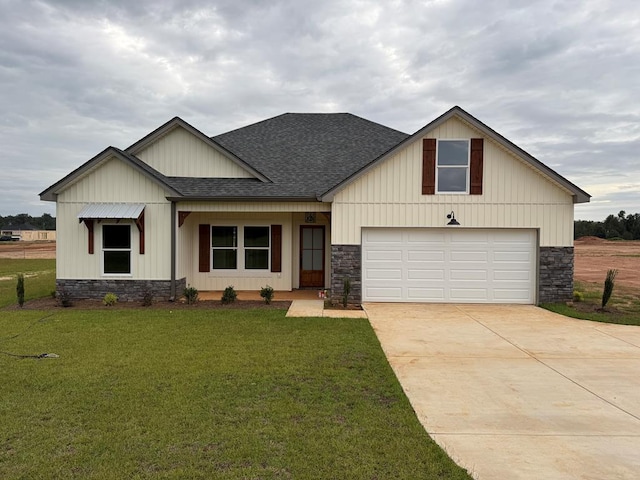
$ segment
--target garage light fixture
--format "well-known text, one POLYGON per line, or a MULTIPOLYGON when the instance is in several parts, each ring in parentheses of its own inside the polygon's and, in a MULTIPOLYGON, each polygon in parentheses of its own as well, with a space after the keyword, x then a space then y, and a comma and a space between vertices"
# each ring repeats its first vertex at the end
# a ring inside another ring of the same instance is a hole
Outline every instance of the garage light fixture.
POLYGON ((452 210, 450 214, 447 214, 447 218, 451 220, 446 224, 449 225, 460 225, 460 223, 455 219, 455 215, 453 211, 452 210))

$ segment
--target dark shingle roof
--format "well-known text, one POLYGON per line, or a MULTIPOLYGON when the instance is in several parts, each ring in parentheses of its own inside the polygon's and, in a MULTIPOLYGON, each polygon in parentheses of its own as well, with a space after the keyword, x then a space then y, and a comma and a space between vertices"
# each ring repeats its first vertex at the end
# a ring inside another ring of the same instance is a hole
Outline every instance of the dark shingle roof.
POLYGON ((211 138, 271 179, 273 184, 238 179, 232 182, 222 179, 197 179, 173 178, 169 181, 187 196, 189 191, 199 195, 204 194, 212 188, 210 195, 219 196, 215 189, 227 196, 241 196, 303 198, 316 198, 408 137, 406 134, 348 113, 328 114, 300 114, 288 113, 211 138))

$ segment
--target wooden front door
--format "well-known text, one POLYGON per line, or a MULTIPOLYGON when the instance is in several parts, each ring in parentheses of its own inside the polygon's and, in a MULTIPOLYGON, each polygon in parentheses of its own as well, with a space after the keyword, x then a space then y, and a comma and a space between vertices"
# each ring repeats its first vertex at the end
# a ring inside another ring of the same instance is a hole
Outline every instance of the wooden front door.
POLYGON ((325 274, 324 276, 325 250, 325 230, 324 226, 315 226, 301 226, 300 237, 300 288, 306 288, 313 287, 324 288, 325 274))

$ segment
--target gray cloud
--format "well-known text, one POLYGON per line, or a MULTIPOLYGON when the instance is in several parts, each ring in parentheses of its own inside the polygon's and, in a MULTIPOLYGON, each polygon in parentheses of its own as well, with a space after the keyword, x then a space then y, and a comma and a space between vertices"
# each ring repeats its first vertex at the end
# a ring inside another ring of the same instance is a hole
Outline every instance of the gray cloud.
POLYGON ((0 214, 53 212, 53 204, 39 202, 36 194, 110 144, 125 147, 177 114, 211 135, 289 111, 348 111, 411 134, 456 103, 595 196, 592 204, 576 207, 576 218, 599 219, 617 210, 640 211, 639 172, 640 116, 635 101, 640 82, 640 34, 634 21, 640 17, 640 5, 629 0, 576 2, 496 0, 479 3, 471 0, 427 0, 298 2, 293 0, 214 1, 192 0, 170 1, 0 0, 0 143, 1 147, 0 214))

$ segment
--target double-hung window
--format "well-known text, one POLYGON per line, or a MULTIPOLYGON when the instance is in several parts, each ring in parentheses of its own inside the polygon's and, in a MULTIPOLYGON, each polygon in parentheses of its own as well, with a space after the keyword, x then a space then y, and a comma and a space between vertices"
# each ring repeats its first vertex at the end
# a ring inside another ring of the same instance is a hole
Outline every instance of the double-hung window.
POLYGON ((211 230, 213 269, 237 269, 237 262, 238 240, 237 232, 238 228, 235 226, 213 226, 211 230))
POLYGON ((270 227, 266 226, 211 226, 212 270, 268 270, 270 254, 270 227))
POLYGON ((104 274, 131 274, 131 225, 103 225, 102 232, 103 266, 104 274))
POLYGON ((439 140, 437 144, 437 172, 436 179, 437 193, 468 193, 470 149, 468 140, 439 140))

